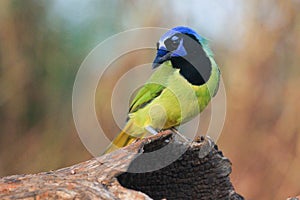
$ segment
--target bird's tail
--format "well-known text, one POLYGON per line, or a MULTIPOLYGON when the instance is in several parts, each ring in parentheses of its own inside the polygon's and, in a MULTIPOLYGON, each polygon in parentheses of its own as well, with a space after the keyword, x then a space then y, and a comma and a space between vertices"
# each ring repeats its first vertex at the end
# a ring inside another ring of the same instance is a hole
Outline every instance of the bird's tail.
POLYGON ((142 133, 136 134, 137 133, 133 134, 134 130, 135 132, 134 128, 137 128, 129 121, 126 125, 125 127, 117 136, 108 147, 104 153, 105 154, 109 153, 118 149, 126 146, 132 143, 135 139, 140 138, 144 136, 146 132, 144 130, 142 133))

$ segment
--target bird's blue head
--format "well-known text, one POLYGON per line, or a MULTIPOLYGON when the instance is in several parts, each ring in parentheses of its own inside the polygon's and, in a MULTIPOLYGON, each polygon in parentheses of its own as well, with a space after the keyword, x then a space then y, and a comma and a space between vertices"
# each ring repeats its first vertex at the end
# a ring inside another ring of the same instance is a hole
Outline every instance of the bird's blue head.
POLYGON ((156 57, 153 62, 153 68, 157 67, 164 62, 173 58, 180 57, 186 57, 189 52, 188 45, 192 42, 199 46, 199 43, 205 50, 206 54, 210 54, 210 51, 207 45, 206 46, 207 42, 206 39, 202 37, 193 30, 187 27, 179 26, 174 28, 173 28, 167 32, 161 37, 157 43, 157 53, 156 57))

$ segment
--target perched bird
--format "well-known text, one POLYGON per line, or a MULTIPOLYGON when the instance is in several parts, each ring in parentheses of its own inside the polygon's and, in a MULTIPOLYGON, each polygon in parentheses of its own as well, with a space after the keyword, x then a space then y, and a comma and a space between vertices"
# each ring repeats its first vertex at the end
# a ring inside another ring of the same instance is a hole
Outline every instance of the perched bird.
POLYGON ((122 132, 113 140, 111 144, 105 152, 106 153, 116 150, 129 144, 137 138, 143 138, 147 133, 156 134, 159 130, 171 129, 190 120, 199 114, 209 103, 212 97, 217 93, 219 85, 220 73, 219 69, 213 57, 213 54, 208 45, 207 40, 199 35, 193 30, 187 27, 180 26, 172 29, 167 32, 161 37, 157 43, 157 55, 153 62, 153 68, 157 68, 145 85, 140 89, 130 105, 128 116, 128 120, 122 132))

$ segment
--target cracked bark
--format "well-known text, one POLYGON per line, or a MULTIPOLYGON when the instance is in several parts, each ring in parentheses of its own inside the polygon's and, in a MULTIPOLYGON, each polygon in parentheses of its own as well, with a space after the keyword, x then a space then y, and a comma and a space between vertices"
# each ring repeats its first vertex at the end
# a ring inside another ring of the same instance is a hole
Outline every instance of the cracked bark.
POLYGON ((0 199, 145 199, 227 199, 243 199, 243 197, 236 193, 230 181, 229 175, 231 172, 231 164, 229 160, 225 158, 211 139, 203 137, 197 139, 190 143, 181 141, 171 131, 166 131, 154 136, 137 141, 127 147, 91 160, 65 168, 54 171, 24 175, 16 175, 0 178, 0 199))

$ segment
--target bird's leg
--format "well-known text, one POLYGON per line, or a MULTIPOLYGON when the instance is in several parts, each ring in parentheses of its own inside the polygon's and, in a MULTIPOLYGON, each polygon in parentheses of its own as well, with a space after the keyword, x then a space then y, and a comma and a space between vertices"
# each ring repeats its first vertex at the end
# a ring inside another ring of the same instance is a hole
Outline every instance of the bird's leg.
MULTIPOLYGON (((188 139, 184 136, 174 127, 173 126, 170 130, 180 137, 181 138, 184 140, 182 141, 189 142, 189 139, 188 139)), ((145 130, 151 134, 154 135, 158 134, 158 131, 153 128, 153 127, 149 125, 145 127, 145 130)))
POLYGON ((145 127, 145 130, 151 134, 154 135, 158 134, 158 131, 153 128, 153 127, 149 125, 145 127))
POLYGON ((186 142, 189 142, 189 140, 184 136, 174 127, 173 126, 170 130, 175 133, 186 142))

